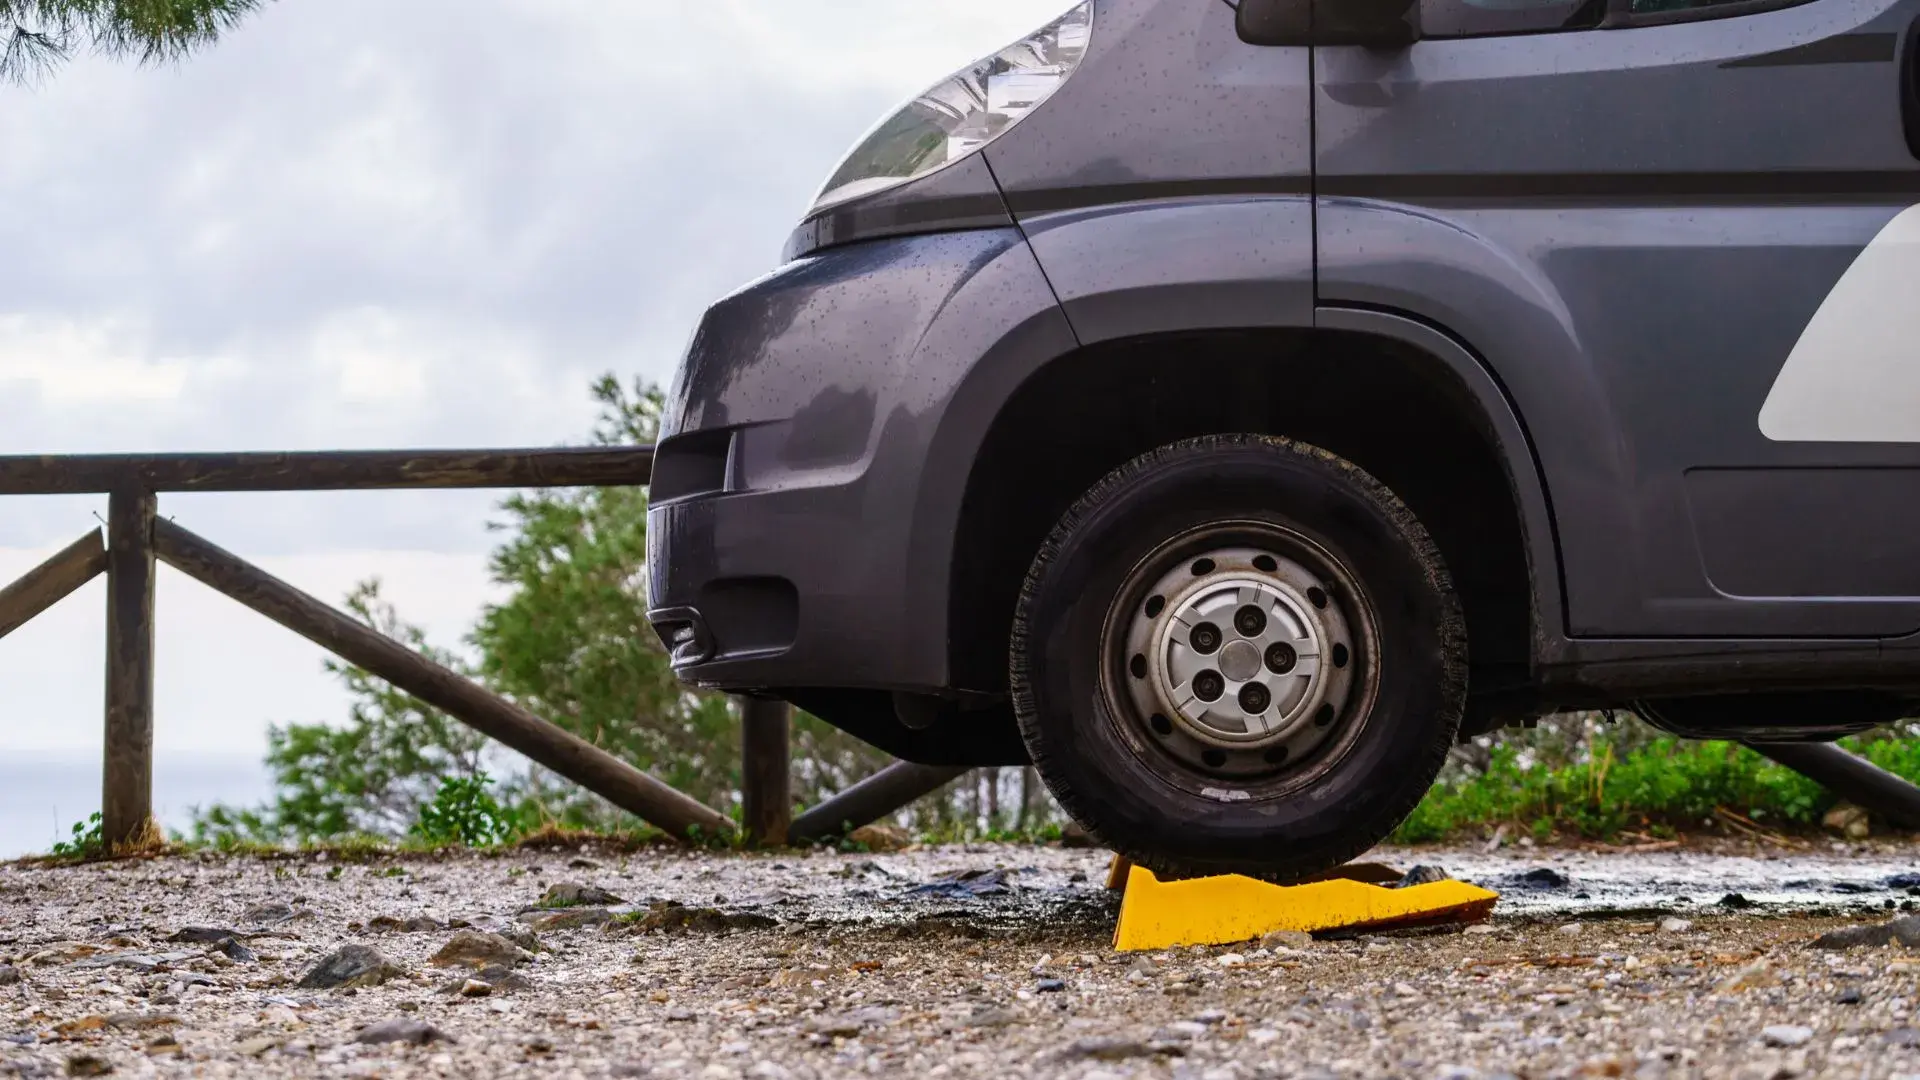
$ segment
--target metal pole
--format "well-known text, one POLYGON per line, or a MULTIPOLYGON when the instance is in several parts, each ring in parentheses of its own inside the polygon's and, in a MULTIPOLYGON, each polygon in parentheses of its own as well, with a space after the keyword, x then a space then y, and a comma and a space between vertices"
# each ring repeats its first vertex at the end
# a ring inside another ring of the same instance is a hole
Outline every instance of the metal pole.
POLYGON ((747 841, 754 846, 775 847, 785 846, 792 817, 791 785, 790 708, 784 701, 739 697, 742 719, 742 780, 743 820, 747 841))
POLYGON ((162 838, 152 816, 155 559, 153 537, 157 500, 152 491, 126 487, 110 495, 108 522, 108 583, 102 837, 110 850, 149 847, 162 838))
POLYGON ((1878 767, 1863 758, 1830 744, 1796 743, 1749 743, 1743 744, 1754 751, 1813 780, 1842 798, 1899 827, 1910 829, 1920 828, 1920 787, 1878 767))
POLYGON ((970 767, 931 766, 897 762, 800 815, 793 823, 788 835, 793 842, 806 843, 843 835, 877 820, 942 787, 970 771, 970 767))

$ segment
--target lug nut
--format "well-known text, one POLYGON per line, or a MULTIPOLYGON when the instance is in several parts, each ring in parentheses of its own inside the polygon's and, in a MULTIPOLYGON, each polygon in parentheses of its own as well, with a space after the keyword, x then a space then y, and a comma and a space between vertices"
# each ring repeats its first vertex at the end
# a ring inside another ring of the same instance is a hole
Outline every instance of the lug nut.
POLYGON ((1202 700, 1208 702, 1216 701, 1223 695, 1225 688, 1225 680, 1218 672, 1208 671, 1195 676, 1192 683, 1194 694, 1202 700))
POLYGON ((1246 714, 1257 715, 1265 713, 1271 704, 1271 695, 1265 686, 1253 682, 1243 687, 1238 696, 1241 707, 1246 714))
POLYGON ((1295 648, 1285 643, 1275 643, 1267 649, 1264 660, 1267 667, 1273 674, 1284 675, 1292 671, 1297 666, 1298 658, 1295 648))
POLYGON ((1239 608, 1235 615, 1234 622, 1236 630, 1244 637, 1253 638, 1260 636, 1265 630, 1268 620, 1264 611, 1252 604, 1239 608))
POLYGON ((1190 641, 1194 649, 1204 655, 1210 655, 1221 647, 1222 641, 1222 634, 1219 628, 1210 623, 1202 623, 1193 629, 1190 636, 1190 641))

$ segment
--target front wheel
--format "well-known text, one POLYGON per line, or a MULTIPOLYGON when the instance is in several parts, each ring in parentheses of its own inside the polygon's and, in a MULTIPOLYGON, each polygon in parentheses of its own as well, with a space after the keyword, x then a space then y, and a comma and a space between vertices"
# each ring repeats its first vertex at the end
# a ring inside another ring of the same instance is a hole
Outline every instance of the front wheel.
POLYGON ((1406 505, 1360 468, 1324 451, 1279 438, 1233 434, 1190 440, 1153 451, 1107 476, 1069 510, 1042 548, 1024 585, 1011 636, 1011 683, 1016 714, 1036 766, 1061 804, 1096 838, 1139 864, 1169 877, 1244 872, 1284 883, 1324 872, 1371 848, 1403 820, 1431 785, 1458 730, 1466 692, 1466 637, 1458 603, 1438 551, 1406 505))

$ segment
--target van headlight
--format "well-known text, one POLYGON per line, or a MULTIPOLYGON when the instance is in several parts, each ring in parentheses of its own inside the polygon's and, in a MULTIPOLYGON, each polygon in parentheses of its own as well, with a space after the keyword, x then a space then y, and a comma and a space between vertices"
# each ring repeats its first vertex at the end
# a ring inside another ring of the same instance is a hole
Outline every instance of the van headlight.
POLYGON ((978 151, 1017 123, 1052 95, 1077 69, 1089 44, 1093 19, 1093 0, 1086 0, 1048 26, 937 84, 876 125, 860 142, 824 186, 809 214, 919 178, 978 151))

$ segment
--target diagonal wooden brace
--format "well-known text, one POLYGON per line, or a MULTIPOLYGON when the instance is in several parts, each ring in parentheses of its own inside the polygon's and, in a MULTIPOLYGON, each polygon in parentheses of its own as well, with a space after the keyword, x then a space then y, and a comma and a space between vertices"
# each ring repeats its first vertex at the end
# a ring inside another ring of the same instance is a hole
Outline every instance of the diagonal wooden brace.
POLYGON ((41 564, 13 583, 0 590, 0 638, 4 637, 47 610, 106 570, 108 565, 107 549, 100 532, 96 529, 41 564))
POLYGON ((732 820, 586 741, 523 710, 455 672, 433 662, 183 528, 162 519, 154 523, 155 550, 162 561, 455 718, 682 840, 728 837, 735 831, 732 820))

